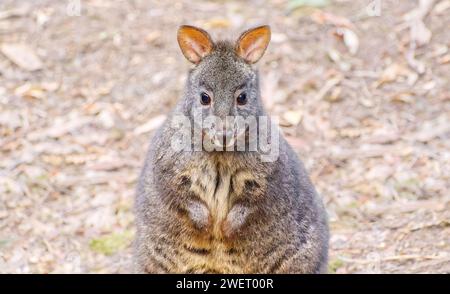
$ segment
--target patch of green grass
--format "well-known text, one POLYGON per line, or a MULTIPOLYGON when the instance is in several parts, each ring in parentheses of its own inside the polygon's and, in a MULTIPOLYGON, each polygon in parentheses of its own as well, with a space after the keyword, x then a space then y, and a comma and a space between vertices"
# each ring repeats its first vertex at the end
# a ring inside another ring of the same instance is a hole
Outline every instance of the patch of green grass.
POLYGON ((399 197, 407 199, 414 199, 414 200, 418 198, 424 193, 421 188, 421 182, 418 178, 412 177, 411 178, 401 179, 396 180, 393 185, 394 189, 395 189, 399 196, 399 197))
POLYGON ((322 7, 326 6, 330 4, 330 0, 290 0, 288 3, 288 8, 289 10, 293 10, 300 7, 322 7))
POLYGON ((1 239, 0 242, 0 248, 1 248, 5 246, 9 243, 9 240, 3 239, 1 239))
POLYGON ((344 263, 341 259, 337 258, 335 258, 329 262, 328 269, 328 273, 332 274, 336 273, 337 270, 344 265, 344 263))
POLYGON ((134 234, 130 231, 125 231, 120 233, 113 233, 96 239, 92 239, 89 245, 91 250, 95 252, 100 253, 106 255, 112 255, 119 251, 124 249, 129 246, 131 242, 134 234))

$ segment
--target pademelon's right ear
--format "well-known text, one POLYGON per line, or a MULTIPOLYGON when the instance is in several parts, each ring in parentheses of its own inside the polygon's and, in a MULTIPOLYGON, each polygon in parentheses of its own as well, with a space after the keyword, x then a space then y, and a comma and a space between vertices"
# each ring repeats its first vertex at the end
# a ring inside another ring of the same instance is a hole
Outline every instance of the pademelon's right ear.
POLYGON ((240 36, 236 44, 236 51, 237 55, 244 59, 248 63, 252 64, 257 62, 263 55, 270 41, 271 35, 271 31, 268 25, 257 27, 246 31, 240 36))
POLYGON ((202 29, 187 25, 183 25, 178 29, 177 38, 179 45, 184 56, 192 63, 197 64, 206 56, 212 51, 213 47, 213 43, 208 33, 202 29))

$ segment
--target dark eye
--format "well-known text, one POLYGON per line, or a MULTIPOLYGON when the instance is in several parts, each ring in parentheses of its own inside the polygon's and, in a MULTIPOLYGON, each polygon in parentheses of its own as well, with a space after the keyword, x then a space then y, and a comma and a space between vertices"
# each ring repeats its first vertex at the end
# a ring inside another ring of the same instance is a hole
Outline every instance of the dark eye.
POLYGON ((202 92, 200 96, 201 104, 205 105, 209 105, 211 103, 211 99, 209 95, 203 92, 202 92))
POLYGON ((246 93, 241 93, 237 98, 237 104, 241 105, 245 105, 247 102, 247 98, 246 93))

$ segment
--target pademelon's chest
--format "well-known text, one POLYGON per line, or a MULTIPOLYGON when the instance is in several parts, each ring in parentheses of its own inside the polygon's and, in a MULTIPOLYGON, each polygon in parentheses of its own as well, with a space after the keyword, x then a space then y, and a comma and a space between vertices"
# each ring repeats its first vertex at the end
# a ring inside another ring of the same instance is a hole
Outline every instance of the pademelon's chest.
POLYGON ((233 167, 229 165, 222 165, 212 162, 204 161, 206 162, 200 162, 190 168, 189 172, 190 182, 189 190, 202 200, 203 200, 209 210, 210 215, 214 223, 218 223, 224 220, 237 199, 244 196, 244 189, 246 181, 254 181, 254 177, 249 169, 233 167))
POLYGON ((208 160, 197 159, 192 161, 180 170, 179 177, 185 179, 175 181, 183 184, 183 189, 187 189, 191 193, 207 207, 209 215, 210 225, 207 230, 201 232, 199 236, 191 235, 184 239, 182 246, 188 247, 179 250, 183 253, 184 264, 177 271, 182 272, 210 272, 233 273, 251 272, 251 263, 242 246, 246 246, 241 241, 224 235, 223 225, 230 221, 233 214, 233 206, 245 203, 249 205, 264 194, 266 183, 263 173, 244 165, 240 161, 208 160))
POLYGON ((187 254, 185 268, 180 269, 181 272, 208 272, 237 273, 245 271, 244 267, 246 266, 245 257, 240 254, 238 248, 222 239, 221 225, 227 217, 230 210, 238 199, 246 196, 244 192, 246 182, 251 181, 255 178, 248 169, 238 167, 234 168, 223 166, 213 162, 207 162, 198 161, 195 165, 191 165, 189 169, 182 173, 190 178, 188 190, 195 194, 208 208, 212 223, 211 231, 208 232, 214 236, 206 241, 202 238, 199 240, 192 238, 185 240, 185 246, 203 249, 204 254, 187 254))

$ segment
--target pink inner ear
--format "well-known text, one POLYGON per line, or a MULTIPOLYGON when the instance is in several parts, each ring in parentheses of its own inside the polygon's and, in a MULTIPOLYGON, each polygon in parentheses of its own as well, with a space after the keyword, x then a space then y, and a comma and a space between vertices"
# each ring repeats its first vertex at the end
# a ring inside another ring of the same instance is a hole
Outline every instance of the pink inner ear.
POLYGON ((181 26, 178 32, 178 41, 182 51, 186 58, 191 62, 196 64, 200 62, 202 58, 206 56, 212 49, 212 42, 208 34, 204 31, 200 29, 194 27, 186 26, 181 26))
POLYGON ((259 59, 260 56, 257 55, 259 55, 263 52, 260 52, 265 49, 264 44, 264 37, 261 37, 259 38, 244 50, 245 52, 245 54, 244 55, 246 60, 252 61, 256 59, 259 59))
POLYGON ((270 40, 270 28, 267 26, 261 26, 244 32, 238 40, 237 49, 237 54, 244 59, 247 63, 256 63, 263 55, 267 47, 270 40))
POLYGON ((191 40, 189 41, 191 46, 191 47, 194 52, 198 57, 198 58, 202 58, 206 55, 208 50, 207 49, 206 47, 199 43, 194 42, 196 41, 191 40))
POLYGON ((190 48, 188 51, 190 58, 192 62, 197 63, 201 60, 202 56, 200 54, 202 47, 198 44, 193 41, 194 40, 190 40, 188 41, 190 48))
POLYGON ((209 52, 210 51, 207 46, 197 42, 193 39, 189 39, 185 41, 188 48, 186 52, 189 56, 189 60, 192 62, 196 63, 200 62, 202 58, 206 56, 209 52))

